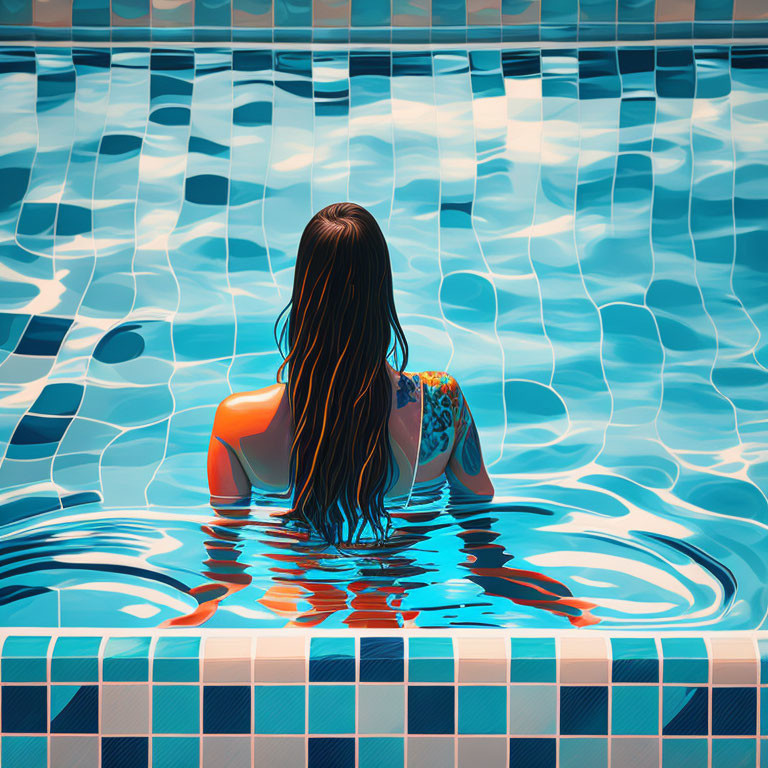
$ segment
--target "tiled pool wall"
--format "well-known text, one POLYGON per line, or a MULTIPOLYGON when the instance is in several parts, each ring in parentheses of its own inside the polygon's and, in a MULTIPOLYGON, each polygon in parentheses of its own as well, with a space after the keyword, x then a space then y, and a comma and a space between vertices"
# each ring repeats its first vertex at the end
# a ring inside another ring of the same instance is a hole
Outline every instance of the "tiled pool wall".
POLYGON ((155 634, 146 636, 65 634, 23 635, 11 632, 2 643, 2 768, 69 768, 100 765, 104 768, 247 768, 389 768, 406 762, 408 768, 608 768, 694 767, 733 768, 768 765, 768 745, 760 737, 768 732, 768 633, 691 635, 654 637, 587 632, 532 637, 479 631, 459 633, 309 633, 155 634))
POLYGON ((447 43, 454 42, 575 41, 752 37, 764 36, 768 28, 768 6, 761 0, 553 0, 299 0, 59 0, 0 0, 0 22, 4 39, 131 41, 150 40, 292 42, 447 43))

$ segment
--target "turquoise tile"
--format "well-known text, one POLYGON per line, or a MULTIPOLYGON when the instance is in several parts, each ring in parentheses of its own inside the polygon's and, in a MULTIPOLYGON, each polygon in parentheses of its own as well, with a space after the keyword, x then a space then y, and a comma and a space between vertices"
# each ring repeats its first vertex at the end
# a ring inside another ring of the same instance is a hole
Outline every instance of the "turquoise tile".
POLYGON ((98 659, 101 637, 75 636, 73 637, 60 637, 56 640, 53 650, 51 668, 51 679, 55 682, 98 682, 98 659))
POLYGON ((632 686, 612 685, 612 733, 619 735, 656 735, 659 731, 659 687, 654 685, 636 685, 632 686))
POLYGON ((655 640, 651 638, 633 638, 615 637, 610 639, 612 655, 612 682, 617 683, 633 683, 658 682, 658 675, 659 663, 655 640))
POLYGON ((768 768, 768 739, 761 739, 760 744, 760 768, 768 768))
POLYGON ((305 685, 256 685, 255 689, 254 706, 254 731, 258 734, 305 734, 305 685))
POLYGON ((756 764, 756 756, 757 746, 756 739, 712 738, 712 753, 711 768, 753 768, 756 764))
POLYGON ((708 682, 709 669, 708 656, 706 646, 702 638, 661 638, 663 661, 663 675, 665 683, 685 683, 704 684, 708 682))
POLYGON ((4 682, 45 682, 47 678, 47 653, 50 642, 50 637, 42 636, 8 636, 5 641, 2 648, 2 666, 0 670, 0 679, 4 682))
POLYGON ((360 737, 359 742, 358 768, 393 768, 393 766, 402 765, 404 761, 404 739, 389 737, 360 737))
POLYGON ((560 751, 559 768, 607 768, 608 758, 608 741, 604 738, 566 738, 560 738, 560 751))
POLYGON ((153 737, 152 742, 152 768, 186 768, 199 765, 200 759, 200 738, 178 737, 153 737))
POLYGON ((461 685, 458 691, 458 721, 460 734, 506 734, 506 686, 461 685))
POLYGON ((153 660, 153 680, 157 682, 197 682, 199 678, 199 666, 200 638, 173 638, 165 637, 158 640, 155 646, 153 660))
POLYGON ((768 736, 768 688, 760 688, 760 735, 764 736, 768 736))
POLYGON ((153 732, 160 734, 189 734, 200 733, 200 688, 196 685, 153 685, 152 696, 152 714, 153 732))
POLYGON ((2 768, 47 768, 47 737, 3 736, 1 746, 2 768))
POLYGON ((556 682, 556 653, 555 642, 553 638, 511 638, 510 678, 511 682, 556 682))
POLYGON ((114 637, 107 640, 103 661, 103 681, 148 681, 149 663, 148 659, 150 642, 150 637, 114 637))
POLYGON ((412 638, 408 640, 409 670, 409 682, 454 682, 454 656, 452 639, 443 637, 439 638, 412 638))
POLYGON ((708 768, 708 744, 706 739, 700 738, 684 738, 680 739, 662 739, 662 768, 708 768))
POLYGON ((758 640, 758 647, 760 656, 761 674, 761 682, 765 684, 768 683, 768 638, 762 638, 758 640))
POLYGON ((309 689, 309 732, 313 734, 349 734, 355 732, 355 685, 314 685, 310 684, 309 689))
POLYGON ((353 638, 330 637, 332 638, 313 637, 310 642, 310 658, 309 679, 313 682, 355 682, 355 647, 353 638))
POLYGON ((530 735, 556 735, 557 703, 557 687, 553 685, 510 685, 509 691, 510 734, 523 736, 530 735))

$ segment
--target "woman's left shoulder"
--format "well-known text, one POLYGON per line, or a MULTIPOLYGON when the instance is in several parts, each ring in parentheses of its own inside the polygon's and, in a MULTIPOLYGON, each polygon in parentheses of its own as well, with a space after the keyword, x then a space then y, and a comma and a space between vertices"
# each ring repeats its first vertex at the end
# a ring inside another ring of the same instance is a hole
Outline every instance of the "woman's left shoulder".
POLYGON ((225 398, 219 405, 216 412, 214 424, 214 431, 221 437, 225 439, 232 435, 241 433, 246 422, 249 434, 255 434, 265 431, 271 422, 285 395, 285 385, 279 383, 257 390, 234 393, 225 398))

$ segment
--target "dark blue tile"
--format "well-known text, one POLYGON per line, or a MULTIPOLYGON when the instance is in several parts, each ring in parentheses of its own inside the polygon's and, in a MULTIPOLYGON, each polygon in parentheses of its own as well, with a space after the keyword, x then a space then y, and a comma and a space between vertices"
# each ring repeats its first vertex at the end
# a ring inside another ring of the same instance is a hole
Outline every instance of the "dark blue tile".
POLYGON ((51 687, 51 732, 72 734, 79 733, 98 733, 98 686, 94 685, 83 686, 57 685, 51 687))
POLYGON ((713 688, 712 693, 712 735, 756 735, 756 688, 713 688))
POLYGON ((28 325, 15 350, 16 354, 27 355, 54 356, 56 355, 67 332, 72 323, 72 319, 44 316, 33 316, 28 325))
POLYGON ((330 638, 316 637, 311 639, 310 648, 310 661, 309 676, 310 682, 355 682, 355 667, 354 640, 350 638, 330 638))
POLYGON ((556 768, 556 740, 552 738, 511 738, 510 743, 510 768, 556 768))
POLYGON ((454 688, 450 686, 408 686, 408 731, 412 734, 454 734, 454 688))
POLYGON ((663 728, 662 732, 664 736, 692 735, 706 735, 708 731, 708 690, 704 687, 664 686, 663 695, 663 728))
POLYGON ((71 416, 76 413, 83 395, 84 387, 76 383, 59 382, 46 385, 30 409, 30 413, 42 414, 52 416, 71 416))
POLYGON ((659 676, 658 670, 659 666, 655 641, 651 638, 611 638, 611 644, 613 660, 612 665, 612 678, 614 683, 635 682, 658 682, 659 676))
POLYGON ((608 689, 604 686, 562 686, 560 693, 560 733, 567 735, 606 735, 608 718, 608 689))
POLYGON ((355 738, 309 738, 308 751, 308 768, 355 768, 355 738))
POLYGON ((360 647, 360 680, 367 682, 395 682, 404 680, 404 643, 402 638, 372 638, 362 637, 360 647))
POLYGON ((148 737, 143 736, 139 737, 102 737, 102 757, 101 768, 147 768, 148 762, 148 737))
POLYGON ((207 734, 245 734, 250 733, 251 712, 251 689, 247 686, 223 686, 205 685, 204 689, 203 712, 203 731, 207 734))
POLYGON ((7 733, 46 733, 48 717, 47 712, 47 690, 45 686, 25 686, 3 685, 2 690, 2 732, 7 733))

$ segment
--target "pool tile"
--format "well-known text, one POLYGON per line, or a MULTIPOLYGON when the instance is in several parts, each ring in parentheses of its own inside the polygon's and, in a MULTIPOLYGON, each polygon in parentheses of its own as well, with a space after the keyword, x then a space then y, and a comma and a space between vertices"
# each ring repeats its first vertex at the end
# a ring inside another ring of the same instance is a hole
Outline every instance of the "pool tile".
POLYGON ((229 686, 206 685, 203 689, 203 732, 207 734, 246 734, 251 732, 251 688, 247 686, 227 685, 229 686))
POLYGON ((306 666, 306 643, 303 637, 281 636, 267 636, 256 638, 254 662, 254 682, 305 682, 307 677, 306 666))
POLYGON ((756 765, 757 745, 755 739, 727 739, 713 738, 712 743, 712 755, 711 768, 752 768, 756 765))
POLYGON ((101 637, 73 636, 63 636, 56 639, 53 649, 51 663, 51 678, 53 682, 98 682, 99 677, 98 658, 101 641, 101 637))
POLYGON ((152 768, 183 768, 187 766, 198 766, 200 759, 200 737, 177 737, 157 736, 152 739, 152 768))
POLYGON ((702 638, 661 638, 663 661, 663 675, 665 683, 676 683, 707 684, 709 677, 709 664, 706 644, 702 638))
POLYGON ((738 637, 713 634, 709 639, 712 655, 712 681, 714 685, 754 684, 758 683, 758 666, 757 653, 753 637, 743 636, 738 637))
POLYGON ((102 665, 103 681, 126 682, 134 682, 147 681, 149 672, 149 657, 150 637, 112 637, 107 640, 102 665))
POLYGON ((453 738, 442 738, 438 737, 430 738, 416 736, 407 738, 407 762, 408 768, 449 768, 454 765, 455 743, 453 738))
POLYGON ((608 709, 608 688, 603 686, 561 686, 560 691, 560 733, 566 735, 607 735, 608 709))
POLYGON ((294 768, 298 766, 304 766, 306 762, 305 753, 305 741, 304 736, 284 737, 271 737, 258 737, 254 739, 254 768, 294 768))
POLYGON ((614 683, 645 683, 658 682, 658 657, 655 641, 651 638, 615 638, 610 639, 612 658, 612 679, 614 683))
POLYGON ((565 636, 560 638, 559 679, 561 683, 610 683, 610 666, 608 645, 605 638, 596 636, 580 637, 565 636))
POLYGON ((708 768, 708 744, 706 739, 682 738, 680 739, 662 739, 662 768, 708 768))
POLYGON ((584 768, 588 766, 592 768, 607 768, 608 762, 608 740, 604 738, 568 738, 560 740, 560 749, 559 768, 584 768))
POLYGON ((404 741, 403 737, 360 737, 358 751, 358 768, 390 768, 394 766, 403 764, 405 754, 404 741))
POLYGON ((144 736, 108 737, 104 736, 101 742, 101 768, 148 768, 148 737, 144 736))
POLYGON ((506 686, 481 686, 461 685, 458 689, 458 733, 463 734, 506 734, 507 708, 507 693, 506 686))
POLYGON ((251 768, 251 737, 233 736, 224 737, 203 737, 203 759, 202 764, 203 768, 251 768))
POLYGON ((612 714, 611 723, 612 733, 618 735, 657 735, 659 728, 659 686, 643 685, 613 685, 612 690, 612 714))
POLYGON ((50 689, 50 715, 51 719, 50 728, 51 733, 68 734, 98 734, 99 728, 98 686, 92 685, 81 686, 73 685, 52 685, 50 689))
POLYGON ((663 736, 706 735, 708 731, 708 690, 703 687, 663 686, 662 716, 663 736))
POLYGON ((455 729, 454 718, 454 690, 453 686, 435 685, 408 686, 408 732, 412 734, 443 734, 454 733, 455 729))
POLYGON ((149 728, 149 685, 124 685, 102 685, 102 699, 101 732, 107 735, 136 734, 147 733, 149 728))
POLYGON ((511 647, 510 670, 510 681, 515 682, 556 682, 556 650, 554 638, 514 638, 510 640, 511 647))
POLYGON ((47 768, 48 764, 47 753, 47 739, 43 737, 17 736, 3 736, 0 745, 0 752, 3 768, 47 768))
POLYGON ((0 669, 0 679, 4 682, 47 682, 47 654, 51 639, 47 636, 8 636, 2 646, 2 663, 0 669))
POLYGON ((154 685, 152 691, 152 732, 158 734, 198 734, 200 730, 200 688, 196 685, 154 685))
POLYGON ((52 736, 50 740, 50 768, 83 768, 87 766, 99 766, 99 736, 52 736))
POLYGON ((404 643, 402 638, 384 638, 362 637, 360 641, 360 680, 366 682, 398 682, 404 680, 404 643))
POLYGON ((481 766, 485 768, 506 768, 507 740, 503 738, 476 738, 466 737, 458 740, 458 756, 457 768, 477 768, 481 766))
POLYGON ((556 755, 557 746, 556 739, 552 738, 537 739, 531 738, 510 738, 510 755, 509 768, 556 768, 556 755))
POLYGON ((453 643, 451 638, 443 637, 427 638, 409 637, 408 642, 409 664, 408 671, 409 681, 416 682, 454 682, 454 658, 453 643))
POLYGON ((625 739, 611 739, 611 768, 659 768, 659 738, 627 738, 625 739))
POLYGON ((254 689, 254 732, 258 734, 305 734, 305 687, 301 685, 256 685, 254 689))
POLYGON ((199 655, 200 645, 200 638, 174 637, 160 637, 156 643, 153 656, 153 681, 158 682, 195 682, 199 681, 200 667, 199 655))
POLYGON ((205 640, 204 646, 203 677, 204 682, 219 683, 229 682, 236 683, 251 683, 251 637, 210 637, 205 640))
POLYGON ((712 734, 720 736, 756 735, 756 688, 712 688, 712 734))
POLYGON ((397 685, 389 685, 363 684, 358 687, 358 733, 381 734, 389 733, 396 734, 403 734, 405 729, 404 721, 405 703, 405 686, 397 685))
POLYGON ((507 682, 507 667, 505 647, 505 641, 501 638, 466 638, 458 637, 457 641, 458 667, 458 682, 507 682))
POLYGON ((760 638, 758 641, 758 649, 760 656, 760 682, 764 684, 768 684, 768 638, 760 638))
POLYGON ((355 768, 355 738, 328 738, 310 737, 308 747, 308 768, 355 768))
POLYGON ((315 734, 355 734, 355 707, 356 687, 351 685, 309 685, 309 732, 315 734))
POLYGON ((16 733, 27 734, 47 732, 48 716, 47 691, 46 686, 12 685, 2 685, 2 706, 0 710, 2 714, 2 733, 16 733))
POLYGON ((309 678, 311 682, 355 682, 355 650, 353 638, 331 637, 312 637, 310 644, 310 667, 309 678))
POLYGON ((557 708, 557 687, 553 685, 511 685, 509 689, 509 705, 510 735, 552 735, 556 734, 557 708))

